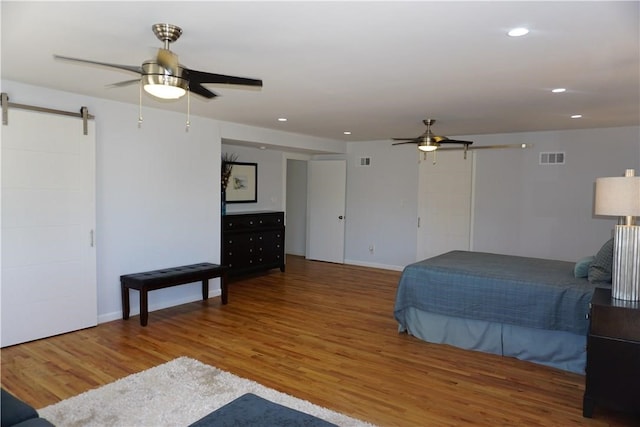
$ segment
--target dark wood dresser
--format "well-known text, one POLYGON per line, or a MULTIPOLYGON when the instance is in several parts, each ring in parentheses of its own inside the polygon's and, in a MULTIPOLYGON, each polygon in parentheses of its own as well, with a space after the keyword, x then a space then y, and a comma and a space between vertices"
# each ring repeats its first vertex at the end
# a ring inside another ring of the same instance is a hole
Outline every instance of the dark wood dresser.
POLYGON ((284 213, 273 211, 253 211, 255 212, 228 213, 222 217, 222 243, 221 252, 222 264, 228 267, 227 276, 234 277, 255 272, 278 268, 283 272, 285 271, 285 257, 284 248, 285 236, 284 213))
POLYGON ((583 417, 592 417, 594 406, 598 404, 616 410, 640 414, 640 303, 612 299, 610 289, 596 288, 592 299, 590 313, 590 327, 587 339, 586 383, 583 404, 583 417))

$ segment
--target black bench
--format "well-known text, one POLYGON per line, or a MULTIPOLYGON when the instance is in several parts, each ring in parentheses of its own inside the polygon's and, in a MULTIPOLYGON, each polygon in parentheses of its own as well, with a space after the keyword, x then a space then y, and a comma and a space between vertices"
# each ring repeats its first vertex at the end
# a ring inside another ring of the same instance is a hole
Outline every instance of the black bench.
POLYGON ((134 289, 140 291, 140 324, 146 327, 148 320, 148 292, 154 290, 185 284, 202 281, 202 294, 203 300, 208 300, 208 279, 220 277, 221 289, 221 296, 222 304, 227 304, 226 266, 208 263, 196 264, 139 273, 124 275, 120 276, 122 296, 123 315, 123 319, 128 320, 130 312, 129 289, 134 289))

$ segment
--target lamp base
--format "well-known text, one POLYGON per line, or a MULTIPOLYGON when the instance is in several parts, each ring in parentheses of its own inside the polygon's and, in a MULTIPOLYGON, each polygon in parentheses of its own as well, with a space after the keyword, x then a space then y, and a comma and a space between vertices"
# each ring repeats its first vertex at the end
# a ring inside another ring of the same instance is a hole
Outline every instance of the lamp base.
POLYGON ((640 226, 636 225, 616 225, 615 229, 612 274, 612 297, 618 299, 629 301, 640 301, 640 226))

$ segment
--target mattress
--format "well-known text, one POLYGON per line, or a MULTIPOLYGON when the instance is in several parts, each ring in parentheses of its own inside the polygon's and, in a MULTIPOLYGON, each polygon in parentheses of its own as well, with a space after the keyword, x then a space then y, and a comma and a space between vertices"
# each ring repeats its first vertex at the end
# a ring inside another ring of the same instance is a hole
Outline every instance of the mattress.
POLYGON ((590 284, 586 278, 575 278, 573 274, 574 263, 562 261, 478 252, 462 251, 453 251, 406 266, 400 279, 397 291, 394 314, 402 329, 408 325, 407 313, 409 308, 432 313, 462 318, 473 319, 539 329, 563 331, 583 335, 587 334, 589 304, 596 285, 590 284))

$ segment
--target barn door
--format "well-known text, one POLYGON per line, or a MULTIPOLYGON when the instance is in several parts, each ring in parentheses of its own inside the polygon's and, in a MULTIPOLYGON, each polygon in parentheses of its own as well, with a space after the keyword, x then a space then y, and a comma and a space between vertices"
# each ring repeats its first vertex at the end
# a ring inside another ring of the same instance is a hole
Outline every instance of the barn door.
POLYGON ((95 132, 93 120, 88 122, 88 135, 84 135, 82 119, 54 114, 10 108, 8 125, 2 125, 2 248, 1 257, 2 280, 0 285, 1 303, 1 346, 7 346, 97 325, 97 304, 95 226, 95 132))
POLYGON ((473 152, 467 153, 467 160, 460 151, 437 151, 435 165, 432 158, 433 153, 429 153, 426 160, 421 161, 419 167, 418 225, 417 260, 423 260, 453 250, 469 250, 471 243, 471 217, 473 152))

